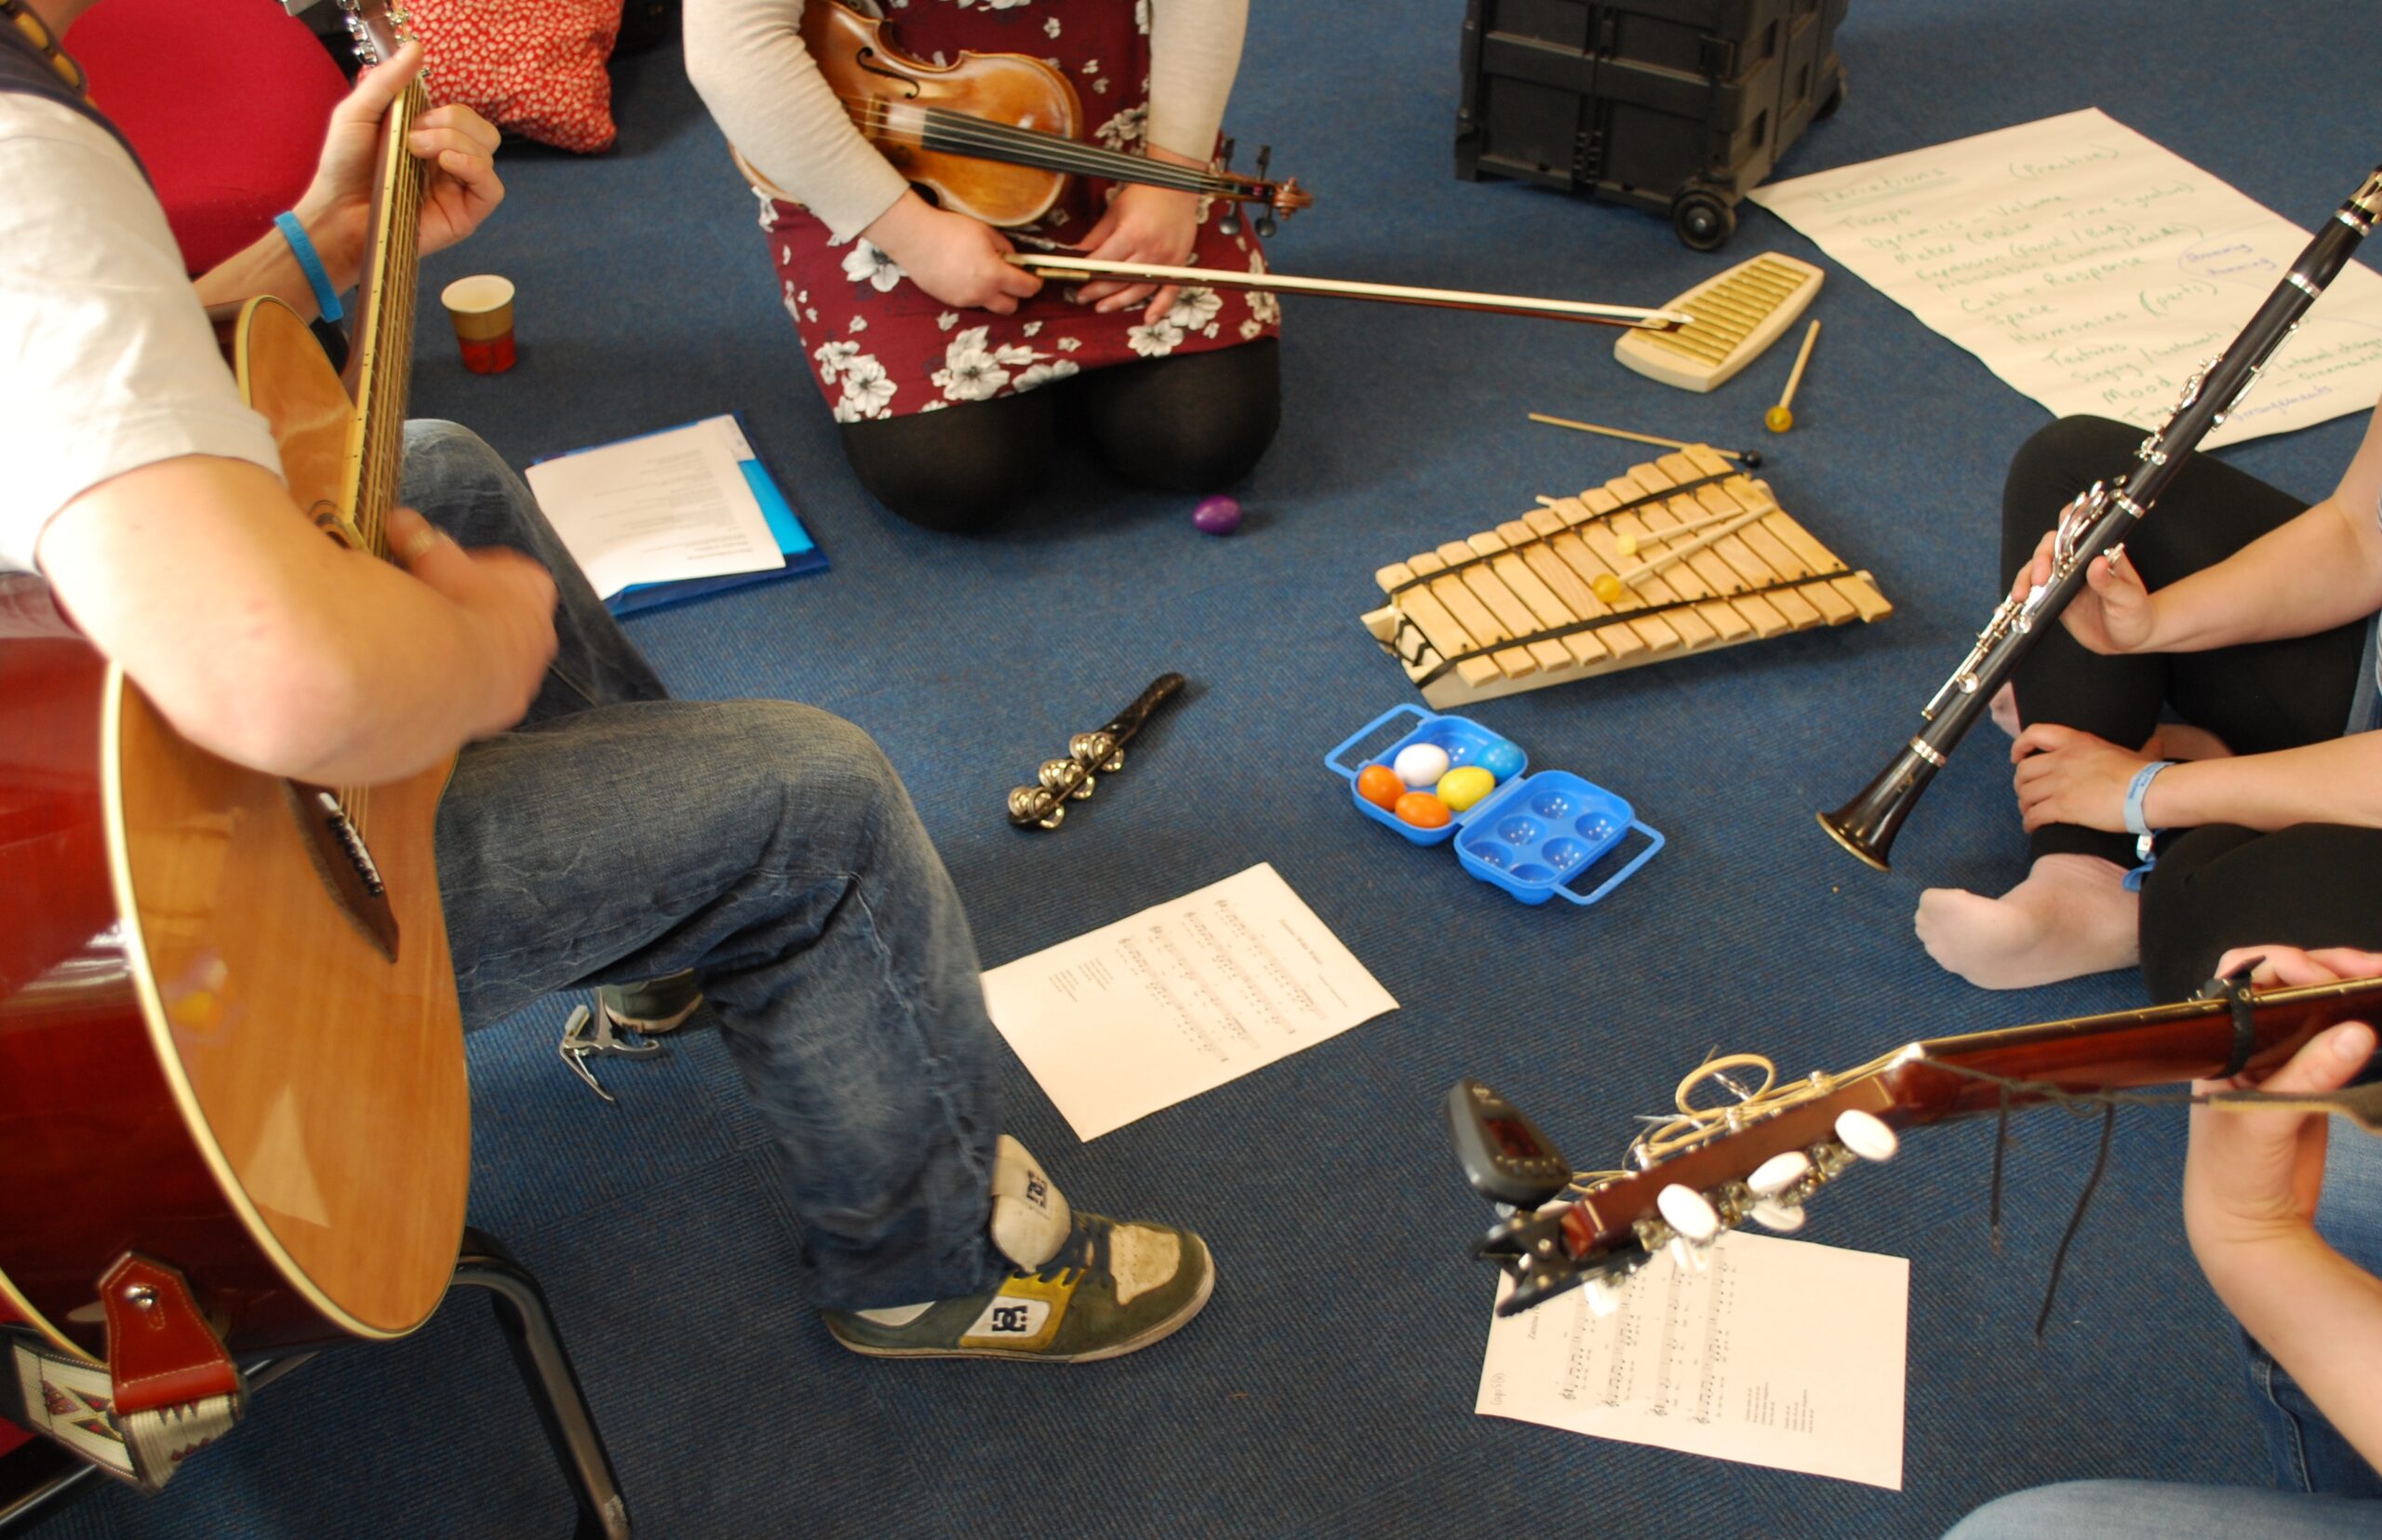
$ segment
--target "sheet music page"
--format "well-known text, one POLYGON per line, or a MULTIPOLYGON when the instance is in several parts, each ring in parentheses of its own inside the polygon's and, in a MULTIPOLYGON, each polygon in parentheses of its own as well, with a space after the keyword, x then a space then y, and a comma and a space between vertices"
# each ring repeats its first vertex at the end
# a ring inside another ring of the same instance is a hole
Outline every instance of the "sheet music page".
MULTIPOLYGON (((2094 413, 2152 428, 2176 405, 2188 376, 2236 337, 2311 238, 2307 231, 2094 108, 1756 189, 1748 194, 1818 244, 1827 255, 1980 359, 2007 383, 2057 414, 2094 413)), ((2354 259, 2310 308, 2233 415, 2201 440, 2204 449, 2297 428, 2374 407, 2382 391, 2382 278, 2354 259)), ((2339 197, 2347 198, 2370 163, 2342 159, 2339 197)), ((2309 227, 2331 217, 2335 205, 2291 211, 2309 227)))
MULTIPOLYGON (((1682 1272, 1663 1255, 1619 1288, 1620 1309, 1598 1319, 1578 1289, 1515 1317, 1492 1319, 1476 1411, 1610 1440, 1902 1489, 1908 1272, 1907 1260, 1733 1231, 1715 1242, 1704 1273, 1682 1272)), ((1497 1299, 1510 1293, 1511 1281, 1500 1276, 1497 1299)))
POLYGON ((1394 1009, 1397 1003, 1267 863, 982 975, 991 1019, 1077 1133, 1085 1142, 1254 1070, 1394 1009))
POLYGON ((600 597, 609 598, 630 585, 776 569, 786 563, 759 503, 739 467, 737 449, 749 449, 732 419, 725 416, 538 462, 525 475, 540 505, 600 597))

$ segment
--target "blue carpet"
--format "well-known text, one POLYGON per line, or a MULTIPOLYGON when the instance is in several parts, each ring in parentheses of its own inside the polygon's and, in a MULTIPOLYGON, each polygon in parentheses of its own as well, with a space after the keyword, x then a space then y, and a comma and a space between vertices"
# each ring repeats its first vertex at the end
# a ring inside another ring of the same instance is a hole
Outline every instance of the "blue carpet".
MULTIPOLYGON (((2187 1257, 2175 1214, 2181 1118, 2133 1112, 2045 1344, 2028 1336, 2050 1252, 2090 1158, 2093 1126, 2047 1112, 2019 1125, 2003 1250, 1984 1233, 1989 1128, 1944 1130, 1833 1193, 1808 1237, 1913 1259, 1907 1491, 1897 1493, 1592 1440, 1471 1414, 1492 1280, 1464 1254, 1487 1215, 1452 1172, 1435 1124, 1438 1095, 1469 1073, 1521 1098, 1580 1158, 1602 1158, 1710 1045, 1771 1052, 1787 1072, 1848 1065, 1901 1038, 2132 1004, 2133 978, 1989 997, 1938 973, 1907 930, 1921 885, 2006 886, 2024 865, 1999 744, 1987 731, 1942 776, 1881 877, 1836 854, 1811 823, 1871 775, 1991 606, 2001 471, 2044 413, 1869 288, 1838 274, 1816 305, 1828 326, 1786 440, 1758 431, 1789 363, 1783 349, 1712 396, 1672 393, 1610 363, 1610 335, 1476 315, 1291 301, 1284 344, 1286 428, 1247 488, 1248 529, 1229 542, 1194 533, 1187 501, 1133 493, 1075 463, 1029 521, 965 543, 896 526, 857 490, 796 354, 744 193, 670 49, 620 65, 621 148, 600 160, 507 153, 508 206, 475 243, 429 263, 422 290, 481 269, 518 280, 521 365, 497 379, 465 375, 426 305, 415 409, 472 423, 515 462, 735 408, 799 502, 835 569, 638 620, 633 633, 685 696, 791 695, 874 731, 906 775, 997 964, 1267 859, 1404 1003, 1400 1011, 1083 1147, 1011 1060, 1006 1120, 1088 1204, 1196 1224, 1223 1264, 1215 1303, 1186 1334, 1138 1358, 1069 1372, 863 1363, 829 1345, 789 1272, 794 1245, 717 1041, 608 1073, 622 1105, 600 1106, 554 1060, 561 1001, 475 1038, 476 1220, 506 1237, 552 1290, 645 1534, 1506 1533, 1538 1530, 1931 1535, 1992 1494, 2058 1478, 2261 1479, 2223 1319, 2187 1257), (1530 408, 1765 449, 1782 502, 1895 600, 1887 623, 1792 637, 1479 708, 1533 758, 1614 786, 1671 837, 1670 849, 1599 908, 1528 910, 1355 817, 1318 755, 1410 690, 1356 625, 1377 567, 1626 468, 1627 448, 1527 424, 1530 408), (1128 772, 1055 837, 1010 831, 999 804, 1020 772, 1171 668, 1197 687, 1128 772)), ((1792 149, 1781 174, 1811 172, 2094 104, 2308 227, 2375 160, 2369 95, 2322 65, 2382 51, 2382 7, 2347 0, 2258 14, 2201 0, 1860 0, 1840 34, 1850 100, 1792 149)), ((1318 194, 1274 247, 1288 271, 1656 303, 1744 255, 1816 250, 1752 205, 1726 253, 1690 254, 1654 215, 1450 174, 1460 4, 1259 5, 1232 125, 1318 194)), ((255 1421, 151 1503, 112 1491, 53 1526, 65 1535, 536 1535, 566 1528, 564 1495, 492 1329, 476 1306, 446 1311, 414 1339, 323 1361, 261 1397, 255 1421)), ((2349 459, 2362 419, 2228 450, 2224 458, 2313 497, 2349 459)))

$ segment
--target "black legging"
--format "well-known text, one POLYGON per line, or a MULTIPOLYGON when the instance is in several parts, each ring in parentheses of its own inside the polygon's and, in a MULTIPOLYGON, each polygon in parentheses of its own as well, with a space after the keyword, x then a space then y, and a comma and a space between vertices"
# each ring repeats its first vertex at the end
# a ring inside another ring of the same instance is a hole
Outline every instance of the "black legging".
MULTIPOLYGON (((2342 734, 2366 650, 2362 621, 2312 636, 2192 653, 2104 657, 2082 647, 2061 626, 2052 626, 2015 674, 2020 719, 2069 725, 2132 749, 2154 733, 2164 708, 2219 737, 2238 754, 2266 753, 2328 740, 2342 734)), ((2310 823, 2267 834, 2233 825, 2201 826, 2162 839, 2157 865, 2142 890, 2142 971, 2155 999, 2179 998, 2205 980, 2223 949, 2259 943, 2382 949, 2382 830, 2310 823)), ((2219 561, 2304 511, 2306 502, 2216 461, 2195 457, 2126 541, 2127 556, 2154 592, 2219 561)), ((2064 504, 2096 479, 2121 479, 2132 465, 2143 430, 2100 418, 2069 418, 2038 432, 2017 454, 2005 483, 2001 577, 2006 583, 2027 560, 2064 504)), ((2133 865, 2134 837, 2061 824, 2032 832, 2029 853, 2081 852, 2133 865)))
POLYGON ((1279 424, 1280 400, 1278 340, 1267 338, 1228 348, 1115 366, 1072 376, 1032 392, 899 418, 843 424, 840 435, 848 458, 863 485, 891 512, 924 528, 967 533, 985 528, 1020 502, 1039 480, 1063 436, 1084 435, 1117 474, 1140 486, 1189 493, 1219 491, 1249 473, 1268 447, 1279 424))

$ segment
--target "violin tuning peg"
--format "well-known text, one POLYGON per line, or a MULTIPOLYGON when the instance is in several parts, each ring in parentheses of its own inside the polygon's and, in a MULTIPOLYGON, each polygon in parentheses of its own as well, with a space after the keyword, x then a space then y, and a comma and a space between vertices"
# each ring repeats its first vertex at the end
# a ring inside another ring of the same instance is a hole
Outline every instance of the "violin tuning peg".
POLYGON ((1219 216, 1217 228, 1220 234, 1227 237, 1237 236, 1241 233, 1242 221, 1237 206, 1227 205, 1224 212, 1219 216))
POLYGON ((1223 141, 1218 155, 1220 168, 1228 170, 1235 154, 1237 143, 1235 139, 1228 137, 1223 141))
POLYGON ((1763 1199, 1757 1201, 1748 1212, 1750 1217, 1765 1228, 1779 1233, 1792 1233, 1801 1228, 1806 1221, 1806 1212, 1802 1206, 1782 1204, 1771 1199, 1763 1199))
POLYGON ((1837 1137, 1851 1153, 1864 1159, 1879 1163, 1891 1159, 1898 1150, 1898 1140, 1892 1129, 1873 1114, 1856 1108, 1846 1110, 1839 1116, 1834 1125, 1837 1137))
POLYGON ((1270 145, 1262 145, 1257 154, 1255 178, 1261 181, 1265 181, 1270 165, 1270 145))
POLYGON ((1259 216, 1251 224, 1259 238, 1269 240, 1273 238, 1278 229, 1277 221, 1271 214, 1267 213, 1259 216))

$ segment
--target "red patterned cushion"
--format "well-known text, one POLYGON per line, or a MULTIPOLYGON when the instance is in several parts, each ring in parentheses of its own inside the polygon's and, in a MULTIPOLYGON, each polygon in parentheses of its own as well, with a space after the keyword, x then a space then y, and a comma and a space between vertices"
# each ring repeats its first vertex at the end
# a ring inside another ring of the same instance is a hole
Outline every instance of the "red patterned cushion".
POLYGON ((620 29, 622 0, 414 0, 408 7, 410 31, 423 40, 432 73, 430 94, 436 103, 464 102, 501 128, 560 148, 582 152, 605 151, 615 141, 607 63, 620 29))

